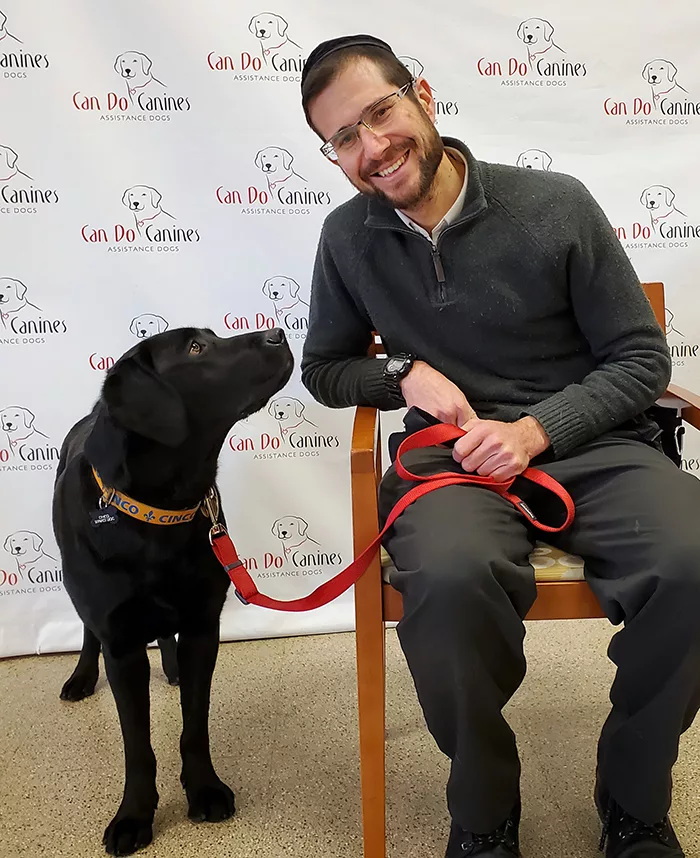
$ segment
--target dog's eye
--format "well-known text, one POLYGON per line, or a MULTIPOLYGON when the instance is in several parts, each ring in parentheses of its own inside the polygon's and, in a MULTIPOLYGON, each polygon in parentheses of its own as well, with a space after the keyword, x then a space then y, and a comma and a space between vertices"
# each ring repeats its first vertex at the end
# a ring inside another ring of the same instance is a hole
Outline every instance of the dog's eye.
POLYGON ((201 344, 196 341, 192 341, 189 351, 190 354, 197 355, 201 353, 203 348, 201 344))

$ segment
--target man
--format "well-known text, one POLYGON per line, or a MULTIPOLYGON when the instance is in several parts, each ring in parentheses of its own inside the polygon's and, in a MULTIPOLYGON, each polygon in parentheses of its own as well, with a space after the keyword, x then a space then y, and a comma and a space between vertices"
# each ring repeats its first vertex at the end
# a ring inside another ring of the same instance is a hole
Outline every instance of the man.
MULTIPOLYGON (((658 428, 644 413, 666 389, 671 367, 667 346, 633 270, 606 217, 580 182, 568 176, 478 162, 462 142, 437 135, 433 95, 424 77, 414 81, 386 43, 367 35, 326 41, 312 52, 302 74, 302 101, 308 123, 324 142, 322 152, 339 166, 360 194, 333 211, 323 225, 313 277, 309 328, 302 363, 302 381, 319 401, 334 408, 366 404, 389 410, 409 405, 466 430, 454 446, 413 451, 406 463, 414 472, 467 471, 505 480, 535 464, 567 488, 578 508, 573 526, 549 541, 585 559, 587 578, 611 621, 625 626, 613 639, 609 654, 619 669, 611 692, 612 710, 600 738, 595 792, 609 858, 677 858, 683 854, 667 816, 680 734, 690 726, 700 705, 700 482, 680 470, 658 449, 658 428), (391 358, 382 362, 366 356, 373 329, 379 332, 391 358)), ((463 484, 423 496, 402 514, 385 541, 397 571, 391 582, 403 594, 404 616, 397 629, 430 731, 452 763, 446 795, 452 820, 446 856, 519 856, 520 768, 515 739, 501 711, 525 676, 523 621, 537 594, 529 557, 536 534, 523 516, 496 492, 463 484)), ((391 468, 382 481, 380 500, 383 516, 409 487, 391 468)), ((421 426, 420 411, 410 408, 406 420, 407 432, 421 426)))

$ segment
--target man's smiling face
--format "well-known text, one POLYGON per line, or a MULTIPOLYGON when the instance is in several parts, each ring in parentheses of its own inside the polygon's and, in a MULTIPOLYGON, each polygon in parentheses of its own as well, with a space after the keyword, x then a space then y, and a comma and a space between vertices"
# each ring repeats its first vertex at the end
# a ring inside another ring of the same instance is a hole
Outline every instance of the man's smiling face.
MULTIPOLYGON (((434 104, 428 85, 420 79, 416 87, 419 104, 409 92, 394 108, 389 126, 380 135, 363 126, 359 128, 359 142, 351 152, 341 154, 337 163, 355 188, 363 194, 376 197, 395 208, 412 210, 428 197, 444 150, 442 141, 433 124, 434 104)), ((360 59, 347 66, 310 104, 309 114, 314 127, 325 141, 342 128, 353 125, 366 108, 399 88, 385 80, 379 68, 369 60, 360 59)))

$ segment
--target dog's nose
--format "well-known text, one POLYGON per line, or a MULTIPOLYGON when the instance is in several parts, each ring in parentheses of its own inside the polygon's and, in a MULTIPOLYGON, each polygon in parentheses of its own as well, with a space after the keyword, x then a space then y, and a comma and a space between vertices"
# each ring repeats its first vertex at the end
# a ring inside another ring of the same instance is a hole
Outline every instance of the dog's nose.
POLYGON ((265 339, 265 343, 272 345, 280 345, 284 344, 286 340, 284 332, 281 328, 273 328, 266 334, 265 339))
POLYGON ((657 203, 653 200, 649 200, 649 205, 652 209, 656 204, 657 203))
POLYGON ((652 73, 651 78, 652 82, 655 82, 657 78, 657 76, 653 74, 652 73))
POLYGON ((13 429, 14 428, 14 424, 12 422, 8 421, 5 423, 5 427, 8 431, 13 429))
POLYGON ((275 298, 277 298, 279 294, 279 292, 275 291, 272 292, 272 297, 275 298))
POLYGON ((260 36, 264 36, 266 34, 266 30, 264 28, 260 28, 260 32, 259 30, 260 36))

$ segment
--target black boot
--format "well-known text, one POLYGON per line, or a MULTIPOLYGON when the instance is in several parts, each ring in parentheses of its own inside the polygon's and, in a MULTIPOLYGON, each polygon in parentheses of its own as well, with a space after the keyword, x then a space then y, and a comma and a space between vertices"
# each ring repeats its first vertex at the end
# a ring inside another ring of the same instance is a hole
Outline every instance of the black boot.
POLYGON ((521 803, 519 797, 517 803, 509 818, 496 830, 488 834, 473 834, 462 829, 453 820, 445 858, 471 858, 471 856, 481 856, 481 858, 520 858, 519 843, 519 825, 521 813, 521 803))
POLYGON ((686 858, 668 817, 653 825, 645 823, 631 816, 615 802, 599 779, 597 777, 594 796, 597 808, 603 824, 603 831, 600 844, 600 852, 605 851, 606 858, 686 858))

